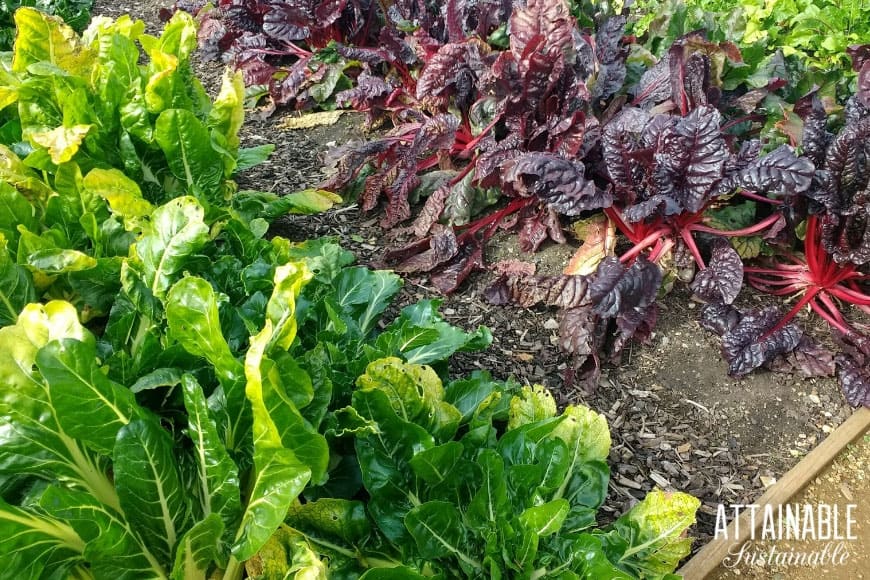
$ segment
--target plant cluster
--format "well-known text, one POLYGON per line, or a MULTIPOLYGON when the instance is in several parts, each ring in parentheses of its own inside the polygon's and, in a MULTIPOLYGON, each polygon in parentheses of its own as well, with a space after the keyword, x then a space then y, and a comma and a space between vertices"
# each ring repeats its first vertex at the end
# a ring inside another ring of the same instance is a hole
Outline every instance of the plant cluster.
POLYGON ((245 149, 238 146, 244 96, 240 75, 227 75, 217 99, 211 101, 191 73, 188 58, 196 43, 196 25, 184 12, 174 15, 159 38, 144 34, 141 21, 96 19, 80 38, 58 19, 26 8, 16 13, 19 40, 2 70, 3 125, 0 152, 0 257, 0 559, 15 578, 235 578, 412 577, 667 578, 692 543, 684 535, 700 502, 684 494, 653 493, 610 526, 598 529, 595 518, 608 490, 609 433, 604 418, 581 406, 558 413, 547 391, 494 380, 482 372, 443 384, 447 361, 455 352, 481 350, 493 339, 484 327, 470 333, 449 325, 439 314, 437 301, 421 301, 392 316, 384 315, 402 285, 397 274, 353 266, 353 256, 327 239, 293 243, 281 237, 265 238, 269 219, 288 211, 319 211, 338 200, 321 191, 304 191, 282 197, 236 190, 231 176, 268 156, 269 148, 245 149))
MULTIPOLYGON (((392 129, 368 142, 343 145, 330 154, 335 171, 323 186, 329 190, 355 193, 364 212, 384 204, 383 226, 412 239, 385 254, 385 263, 402 273, 425 273, 440 292, 454 292, 472 271, 485 268, 484 246, 500 229, 516 230, 522 251, 536 251, 547 239, 564 243, 564 221, 580 218, 589 237, 562 277, 529 277, 528 267, 504 274, 487 293, 493 301, 527 306, 541 302, 562 307, 561 343, 575 357, 580 376, 594 380, 602 359, 616 360, 629 338, 645 339, 655 325, 656 295, 680 278, 721 313, 735 300, 745 277, 753 286, 780 295, 802 294, 793 308, 782 317, 768 313, 771 324, 733 338, 741 347, 722 347, 735 376, 800 352, 798 367, 810 374, 857 368, 850 355, 824 355, 827 365, 805 365, 810 342, 790 321, 807 304, 829 322, 842 342, 862 345, 867 332, 846 320, 838 303, 867 308, 867 217, 868 159, 865 145, 870 74, 867 45, 813 47, 794 41, 793 46, 825 61, 831 54, 850 61, 854 75, 845 85, 812 89, 813 78, 789 65, 800 54, 765 53, 755 37, 764 18, 784 18, 782 10, 810 14, 791 2, 769 13, 751 12, 741 48, 715 26, 708 35, 691 29, 686 7, 647 26, 669 29, 666 42, 642 48, 624 33, 629 23, 640 33, 644 25, 606 3, 596 6, 562 0, 531 0, 516 6, 456 1, 437 8, 417 3, 273 3, 253 16, 253 5, 234 3, 204 14, 208 47, 217 29, 224 47, 252 82, 283 85, 320 87, 330 75, 316 59, 334 59, 353 88, 342 89, 329 106, 345 104, 391 122, 392 129), (277 42, 294 61, 286 75, 262 64, 277 42), (615 232, 629 240, 631 247, 616 256, 615 232), (743 260, 766 259, 768 263, 744 267, 743 260), (733 252, 715 239, 730 238, 733 252), (372 36, 368 23, 377 23, 378 37, 372 36), (262 30, 244 24, 262 19, 262 30), (843 107, 844 89, 852 93, 843 107)), ((870 403, 870 375, 852 372, 846 396, 852 404, 870 403)), ((801 37, 809 20, 795 16, 781 38, 801 37)), ((860 40, 860 24, 850 17, 842 42, 860 40)), ((756 327, 758 313, 746 313, 744 328, 756 327)), ((303 93, 295 93, 298 108, 312 105, 303 93)))

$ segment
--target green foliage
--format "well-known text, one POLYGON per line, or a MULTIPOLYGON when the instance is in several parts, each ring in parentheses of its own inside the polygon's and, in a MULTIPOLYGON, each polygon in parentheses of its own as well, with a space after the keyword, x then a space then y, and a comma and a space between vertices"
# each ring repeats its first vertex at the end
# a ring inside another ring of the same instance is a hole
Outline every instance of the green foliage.
POLYGON ((357 382, 351 405, 337 413, 347 435, 352 432, 363 481, 369 499, 366 508, 351 498, 319 499, 295 505, 276 540, 280 544, 255 558, 248 568, 256 578, 307 577, 290 563, 303 559, 326 570, 328 577, 389 578, 398 573, 393 566, 406 566, 398 577, 491 578, 666 578, 689 552, 690 542, 682 533, 692 524, 699 502, 690 496, 656 491, 609 527, 596 529, 596 513, 607 493, 610 438, 605 419, 587 408, 570 406, 560 416, 546 391, 493 380, 484 372, 444 385, 431 368, 388 358, 372 362, 357 382))
POLYGON ((870 5, 866 0, 790 0, 784 1, 740 0, 736 3, 719 0, 690 0, 686 2, 674 0, 642 0, 633 7, 637 15, 632 25, 634 33, 644 38, 646 47, 657 54, 671 44, 674 39, 688 32, 702 28, 707 29, 709 39, 717 42, 732 41, 741 47, 745 62, 729 77, 732 82, 739 78, 748 79, 750 86, 762 86, 763 72, 777 66, 789 71, 789 80, 799 80, 803 92, 808 92, 814 82, 837 83, 841 74, 852 79, 851 62, 845 50, 849 45, 870 43, 870 21, 865 17, 870 5), (832 70, 837 74, 823 74, 832 70), (812 78, 798 78, 807 75, 812 78))
POLYGON ((85 321, 108 314, 123 279, 130 288, 130 297, 139 308, 156 308, 154 300, 162 297, 181 262, 166 250, 172 248, 179 256, 201 250, 214 232, 221 232, 224 239, 264 235, 268 220, 288 212, 307 213, 326 210, 339 199, 310 191, 281 197, 261 192, 236 192, 233 175, 265 159, 273 147, 240 148, 238 132, 242 123, 244 91, 240 75, 226 73, 220 93, 212 102, 192 73, 189 58, 196 45, 196 26, 191 17, 179 11, 158 38, 144 34, 144 24, 123 16, 116 21, 98 17, 81 37, 58 19, 25 7, 15 15, 19 33, 13 52, 0 62, 0 208, 0 294, 10 297, 0 303, 0 325, 15 321, 12 312, 37 297, 60 298, 74 302, 85 321), (124 262, 132 248, 136 256, 124 262), (157 212, 153 208, 174 200, 157 212))

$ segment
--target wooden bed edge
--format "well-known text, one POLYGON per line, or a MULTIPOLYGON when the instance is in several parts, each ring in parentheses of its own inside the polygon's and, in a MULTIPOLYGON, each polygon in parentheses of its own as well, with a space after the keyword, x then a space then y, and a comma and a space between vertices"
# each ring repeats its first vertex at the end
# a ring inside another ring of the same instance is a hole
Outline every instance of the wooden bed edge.
MULTIPOLYGON (((772 486, 756 501, 762 511, 765 505, 771 505, 775 509, 789 500, 802 489, 850 443, 870 429, 870 408, 861 407, 772 486)), ((715 570, 728 555, 732 547, 741 545, 755 531, 750 528, 749 513, 745 510, 739 519, 739 536, 735 537, 736 521, 731 522, 726 536, 712 540, 681 568, 676 573, 683 576, 685 580, 702 580, 715 570)), ((755 529, 761 528, 762 518, 757 518, 755 529)))

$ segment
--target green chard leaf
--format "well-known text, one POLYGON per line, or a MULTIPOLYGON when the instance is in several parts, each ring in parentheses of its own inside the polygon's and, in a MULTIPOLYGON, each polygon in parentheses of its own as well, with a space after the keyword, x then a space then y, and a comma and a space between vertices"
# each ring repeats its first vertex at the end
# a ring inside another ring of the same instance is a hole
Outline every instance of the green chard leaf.
POLYGON ((186 531, 189 508, 187 494, 180 481, 171 437, 154 420, 135 420, 122 428, 118 434, 113 455, 113 466, 117 491, 126 517, 155 553, 164 561, 170 561, 180 536, 186 531))
POLYGON ((207 574, 214 563, 222 561, 222 553, 219 549, 220 539, 224 531, 224 524, 218 514, 213 513, 198 522, 186 532, 179 542, 173 567, 170 576, 171 580, 207 580, 207 574))
POLYGON ((57 422, 67 434, 91 446, 94 450, 107 455, 112 453, 118 432, 141 413, 131 391, 107 378, 97 365, 96 350, 92 341, 85 342, 68 338, 50 342, 39 350, 36 356, 36 363, 47 385, 51 400, 56 409, 57 422))
POLYGON ((155 124, 154 138, 163 151, 173 175, 184 183, 189 193, 204 192, 208 199, 218 200, 224 176, 224 166, 221 158, 211 145, 211 137, 205 125, 191 111, 183 109, 168 109, 161 113, 155 124))
POLYGON ((241 513, 240 487, 238 469, 221 441, 214 421, 209 415, 206 401, 201 387, 191 375, 186 374, 181 377, 184 403, 188 416, 188 436, 193 440, 198 489, 197 493, 200 501, 202 515, 207 518, 213 514, 217 514, 227 529, 236 522, 241 513))

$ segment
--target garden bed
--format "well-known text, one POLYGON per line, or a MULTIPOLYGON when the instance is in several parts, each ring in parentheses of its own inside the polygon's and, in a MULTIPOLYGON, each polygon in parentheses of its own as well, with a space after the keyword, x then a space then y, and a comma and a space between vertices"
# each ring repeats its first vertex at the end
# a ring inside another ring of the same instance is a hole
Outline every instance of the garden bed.
MULTIPOLYGON (((522 382, 545 384, 562 404, 581 402, 606 415, 613 434, 611 494, 602 510, 615 518, 656 486, 688 492, 701 500, 694 551, 712 538, 716 506, 720 503, 750 503, 760 497, 769 483, 783 475, 851 414, 835 378, 806 378, 760 370, 740 379, 731 379, 719 351, 719 340, 697 324, 698 309, 680 285, 660 303, 660 316, 649 344, 631 346, 619 367, 606 369, 592 393, 571 383, 569 359, 556 347, 556 311, 540 307, 532 309, 492 306, 482 296, 493 276, 488 273, 473 274, 458 293, 444 298, 421 279, 408 278, 396 307, 424 298, 442 298, 445 318, 466 329, 482 324, 490 328, 496 340, 487 352, 455 356, 452 370, 457 374, 484 367, 500 378, 512 376, 522 382)), ((242 130, 243 146, 275 143, 276 149, 269 161, 238 178, 240 188, 285 193, 317 185, 323 178, 323 156, 331 147, 366 136, 362 114, 344 113, 335 124, 295 130, 282 129, 282 122, 299 114, 281 110, 266 118, 249 115, 242 130)), ((289 216, 273 224, 273 232, 294 240, 334 235, 365 264, 377 266, 382 250, 391 244, 374 215, 363 215, 355 205, 312 216, 289 216)), ((491 263, 506 257, 534 262, 541 274, 558 274, 577 246, 573 239, 565 246, 547 245, 538 254, 521 254, 513 237, 494 238, 488 249, 491 263)), ((151 33, 161 28, 157 15, 164 2, 126 0, 118 4, 97 0, 92 14, 117 17, 125 13, 145 21, 151 33)), ((224 66, 217 62, 196 62, 197 73, 211 94, 217 91, 224 66)), ((740 297, 741 306, 756 306, 771 300, 745 287, 740 297)), ((817 318, 800 320, 806 331, 822 339, 828 332, 817 318)))
MULTIPOLYGON (((607 416, 613 433, 611 493, 604 511, 616 517, 654 486, 689 492, 703 501, 698 517, 696 549, 711 537, 717 503, 748 503, 760 497, 768 483, 784 473, 850 415, 835 378, 805 379, 799 376, 759 371, 737 381, 727 376, 727 366, 719 354, 719 340, 696 323, 698 309, 680 286, 662 302, 657 328, 648 344, 631 346, 619 367, 606 369, 593 392, 583 390, 570 381, 570 362, 555 345, 555 312, 544 308, 526 309, 488 305, 481 296, 492 275, 475 273, 458 293, 444 299, 443 311, 450 322, 468 328, 484 323, 495 336, 493 347, 481 355, 459 355, 453 362, 456 374, 485 367, 501 378, 512 376, 523 382, 544 384, 552 390, 560 403, 583 402, 607 416)), ((270 118, 258 119, 252 114, 242 131, 245 146, 275 143, 277 149, 269 161, 239 179, 240 188, 287 193, 317 184, 322 178, 322 156, 330 147, 364 137, 362 116, 346 113, 333 125, 297 130, 282 129, 282 120, 295 114, 280 110, 270 118)), ((356 253, 362 263, 377 265, 383 248, 391 245, 374 216, 364 215, 354 206, 337 208, 319 216, 286 217, 272 226, 275 233, 297 240, 326 235, 337 236, 345 247, 356 253)), ((559 273, 574 247, 552 245, 533 255, 520 255, 513 236, 490 243, 491 263, 506 257, 535 262, 540 273, 559 273)), ((98 1, 93 13, 116 17, 124 13, 145 20, 150 31, 160 30, 157 14, 162 2, 98 1)), ((408 278, 397 306, 439 295, 421 279, 408 278)), ((198 63, 196 72, 214 95, 223 67, 218 63, 198 63)), ((746 307, 768 299, 745 289, 740 299, 746 307)), ((827 334, 815 319, 800 321, 819 337, 827 334)))

